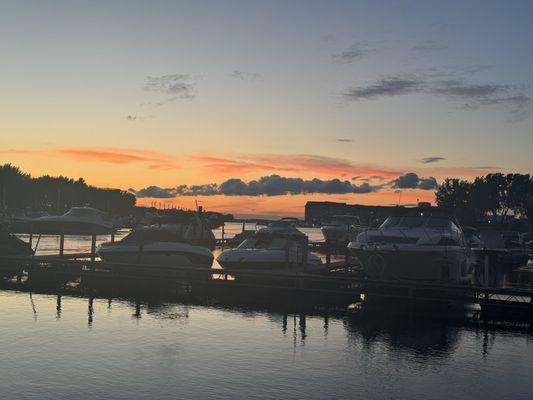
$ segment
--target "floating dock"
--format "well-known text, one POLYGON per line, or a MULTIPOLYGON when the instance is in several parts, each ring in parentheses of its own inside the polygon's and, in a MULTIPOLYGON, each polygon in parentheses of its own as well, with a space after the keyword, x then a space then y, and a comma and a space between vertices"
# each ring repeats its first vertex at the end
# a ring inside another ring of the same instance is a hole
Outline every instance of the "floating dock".
POLYGON ((366 278, 357 267, 348 265, 344 262, 332 263, 321 268, 307 269, 302 267, 272 270, 238 270, 182 266, 168 267, 145 264, 120 264, 94 260, 94 254, 88 253, 79 254, 24 257, 0 257, 0 276, 27 287, 75 287, 96 292, 131 290, 150 292, 178 291, 199 296, 221 296, 237 298, 250 302, 298 301, 320 305, 334 305, 344 307, 364 301, 368 304, 383 302, 406 302, 412 305, 449 305, 465 307, 470 306, 478 307, 481 312, 494 317, 517 317, 533 321, 533 286, 513 287, 495 287, 472 285, 458 285, 396 280, 374 280, 366 278))

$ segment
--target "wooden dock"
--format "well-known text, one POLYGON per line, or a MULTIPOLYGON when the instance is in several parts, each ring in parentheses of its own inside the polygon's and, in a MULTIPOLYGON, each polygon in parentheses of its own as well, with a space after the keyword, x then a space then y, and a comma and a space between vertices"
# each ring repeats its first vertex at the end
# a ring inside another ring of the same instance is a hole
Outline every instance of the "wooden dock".
POLYGON ((66 256, 0 257, 0 276, 24 286, 35 287, 76 287, 83 290, 102 291, 134 290, 155 293, 178 290, 200 296, 225 296, 252 302, 296 301, 345 307, 355 303, 404 302, 414 305, 449 305, 465 307, 479 307, 481 312, 496 317, 517 317, 533 320, 533 286, 509 287, 494 287, 474 285, 460 285, 394 280, 374 280, 366 278, 356 267, 348 266, 341 262, 322 269, 244 270, 201 268, 186 266, 167 267, 145 264, 127 264, 111 263, 93 260, 89 252, 66 256))

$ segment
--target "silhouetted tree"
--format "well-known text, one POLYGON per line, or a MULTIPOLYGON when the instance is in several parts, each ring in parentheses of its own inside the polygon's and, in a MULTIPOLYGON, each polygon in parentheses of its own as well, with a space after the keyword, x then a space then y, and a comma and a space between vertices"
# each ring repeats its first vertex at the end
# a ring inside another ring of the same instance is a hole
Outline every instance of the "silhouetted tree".
POLYGON ((21 172, 19 168, 8 164, 0 166, 0 203, 4 209, 17 210, 27 209, 40 210, 52 210, 62 212, 74 206, 79 206, 87 204, 113 214, 129 214, 135 205, 136 199, 132 193, 116 189, 99 188, 87 185, 83 179, 74 180, 63 176, 55 177, 45 175, 34 179, 28 174, 21 172))

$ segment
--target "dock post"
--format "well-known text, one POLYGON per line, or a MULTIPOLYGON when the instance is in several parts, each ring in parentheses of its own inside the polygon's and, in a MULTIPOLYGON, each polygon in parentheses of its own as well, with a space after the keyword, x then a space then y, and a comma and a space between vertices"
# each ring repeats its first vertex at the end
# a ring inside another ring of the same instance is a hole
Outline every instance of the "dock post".
POLYGON ((113 244, 115 240, 115 233, 113 233, 115 232, 111 233, 111 234, 110 240, 113 244))
POLYGON ((62 232, 60 235, 60 244, 59 253, 60 257, 63 257, 64 251, 64 235, 62 232))
POLYGON ((485 255, 484 260, 484 287, 487 288, 489 287, 489 255, 485 255))
POLYGON ((222 242, 224 242, 225 232, 225 222, 223 222, 221 229, 221 236, 222 242))
POLYGON ((95 261, 96 251, 96 234, 93 234, 91 238, 91 261, 95 261))
POLYGON ((329 242, 326 241, 326 264, 329 266, 331 263, 331 251, 329 242))
POLYGON ((32 247, 33 241, 33 233, 30 232, 29 237, 29 245, 32 249, 33 245, 32 247))

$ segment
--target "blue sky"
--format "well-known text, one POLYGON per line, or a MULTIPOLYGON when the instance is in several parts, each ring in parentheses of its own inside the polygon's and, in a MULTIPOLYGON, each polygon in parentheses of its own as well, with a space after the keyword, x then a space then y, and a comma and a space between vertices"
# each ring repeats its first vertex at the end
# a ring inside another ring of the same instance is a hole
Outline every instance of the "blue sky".
MULTIPOLYGON (((453 174, 465 177, 494 170, 532 172, 533 116, 532 94, 533 48, 533 1, 216 1, 2 2, 0 14, 1 85, 0 114, 2 161, 15 163, 34 173, 70 173, 84 176, 96 184, 142 187, 152 185, 206 184, 230 178, 255 179, 275 171, 257 168, 220 172, 194 164, 201 155, 239 159, 272 156, 284 156, 288 164, 294 154, 348 160, 363 170, 370 165, 395 171, 442 178, 453 174), (112 175, 102 173, 109 161, 57 157, 57 149, 115 149, 164 153, 165 164, 177 167, 150 171, 134 163, 121 164, 112 175), (427 165, 419 161, 427 156, 441 158, 427 165)), ((345 178, 318 171, 285 173, 294 177, 345 178)))

